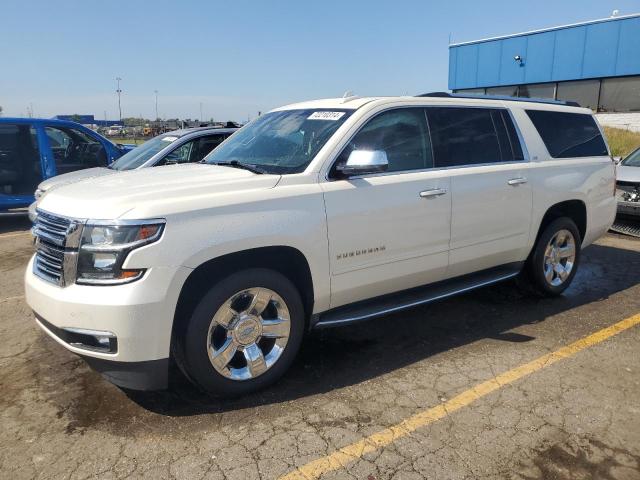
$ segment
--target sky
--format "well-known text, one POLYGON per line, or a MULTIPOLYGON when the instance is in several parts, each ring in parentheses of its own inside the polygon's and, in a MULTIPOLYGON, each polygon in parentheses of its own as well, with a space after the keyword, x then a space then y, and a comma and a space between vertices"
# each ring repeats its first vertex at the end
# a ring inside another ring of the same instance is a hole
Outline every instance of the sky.
POLYGON ((201 105, 203 119, 245 121, 280 105, 316 98, 340 97, 348 90, 359 96, 416 94, 447 89, 448 44, 607 17, 617 8, 621 15, 640 12, 640 0, 565 0, 505 1, 349 0, 296 1, 282 0, 182 1, 0 0, 0 102, 4 116, 27 116, 30 109, 37 117, 50 117, 59 114, 93 114, 98 118, 119 118, 115 77, 121 77, 123 117, 155 118, 155 89, 158 93, 158 113, 161 118, 200 118, 201 105))

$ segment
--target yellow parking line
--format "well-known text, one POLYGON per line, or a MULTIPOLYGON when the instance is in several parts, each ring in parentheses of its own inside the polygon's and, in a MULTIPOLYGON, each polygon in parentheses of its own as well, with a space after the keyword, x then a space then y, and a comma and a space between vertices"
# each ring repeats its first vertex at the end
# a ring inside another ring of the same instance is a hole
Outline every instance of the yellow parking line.
POLYGON ((637 314, 550 353, 544 355, 532 361, 509 370, 487 381, 481 383, 445 402, 437 406, 420 412, 395 425, 368 436, 359 441, 344 447, 326 456, 310 462, 283 476, 280 480, 310 480, 317 479, 325 473, 341 469, 347 464, 360 458, 365 454, 387 446, 397 440, 407 436, 416 430, 435 422, 458 410, 499 389, 548 366, 562 359, 568 358, 589 347, 597 344, 623 331, 640 324, 640 314, 637 314))

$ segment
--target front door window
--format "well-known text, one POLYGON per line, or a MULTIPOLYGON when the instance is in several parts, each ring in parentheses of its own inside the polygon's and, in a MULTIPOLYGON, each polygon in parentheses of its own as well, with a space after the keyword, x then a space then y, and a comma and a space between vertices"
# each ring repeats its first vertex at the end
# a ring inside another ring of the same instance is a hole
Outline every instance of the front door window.
POLYGON ((83 169, 95 167, 107 167, 107 157, 105 149, 101 142, 87 133, 75 128, 67 127, 54 127, 50 126, 45 129, 54 158, 56 167, 56 173, 61 174, 83 169))

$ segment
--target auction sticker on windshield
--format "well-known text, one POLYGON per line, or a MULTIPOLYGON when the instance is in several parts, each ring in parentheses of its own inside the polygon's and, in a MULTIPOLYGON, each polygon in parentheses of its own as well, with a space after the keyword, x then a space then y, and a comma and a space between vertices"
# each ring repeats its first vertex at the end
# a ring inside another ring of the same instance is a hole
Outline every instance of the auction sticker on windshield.
POLYGON ((320 111, 318 111, 311 114, 307 119, 310 120, 325 120, 334 121, 339 119, 346 113, 344 112, 320 111))

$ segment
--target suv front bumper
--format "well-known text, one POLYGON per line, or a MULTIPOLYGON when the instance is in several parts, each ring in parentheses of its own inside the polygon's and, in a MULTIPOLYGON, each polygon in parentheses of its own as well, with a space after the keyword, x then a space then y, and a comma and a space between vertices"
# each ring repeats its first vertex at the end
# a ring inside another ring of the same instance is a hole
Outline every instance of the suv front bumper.
POLYGON ((640 216, 640 202, 634 202, 618 201, 617 206, 617 213, 619 214, 635 216, 640 216))
POLYGON ((141 279, 133 283, 116 286, 87 286, 74 284, 63 288, 46 281, 33 274, 33 258, 27 267, 25 278, 25 294, 27 303, 33 310, 40 327, 57 342, 86 360, 91 367, 100 372, 110 381, 125 388, 149 390, 166 388, 174 312, 182 285, 192 270, 187 268, 150 268, 141 279))

